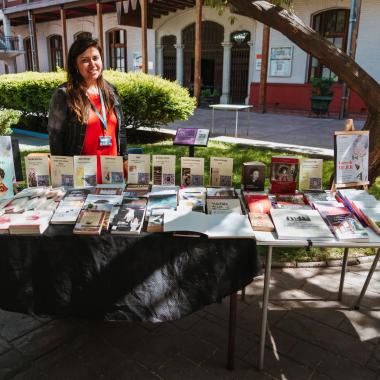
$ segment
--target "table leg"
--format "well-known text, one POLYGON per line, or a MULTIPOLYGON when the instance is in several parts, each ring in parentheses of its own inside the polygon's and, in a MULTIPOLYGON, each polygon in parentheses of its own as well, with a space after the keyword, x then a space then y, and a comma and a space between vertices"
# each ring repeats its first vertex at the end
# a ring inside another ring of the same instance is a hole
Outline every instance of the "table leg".
POLYGON ((268 246, 266 258, 265 274, 264 281, 263 303, 262 308, 261 332, 260 339, 260 345, 259 368, 260 372, 263 369, 264 363, 265 341, 266 339, 267 319, 267 315, 269 298, 270 278, 271 272, 272 250, 272 246, 268 246))
POLYGON ((215 118, 214 114, 215 112, 215 108, 212 108, 212 118, 211 133, 211 137, 213 134, 214 130, 215 118))
POLYGON ((236 330, 237 305, 237 294, 236 292, 231 295, 230 296, 230 303, 229 324, 228 347, 227 369, 232 370, 234 369, 235 342, 236 330))
POLYGON ((380 258, 380 248, 379 248, 376 255, 369 272, 360 294, 354 306, 354 309, 358 310, 360 306, 361 301, 365 294, 370 281, 375 270, 377 265, 380 258))
POLYGON ((235 137, 237 137, 238 122, 238 110, 236 110, 236 114, 235 127, 235 137))
POLYGON ((347 263, 348 259, 349 248, 345 248, 344 253, 342 265, 340 282, 338 296, 338 301, 340 301, 342 300, 342 296, 344 284, 345 276, 347 267, 347 263))

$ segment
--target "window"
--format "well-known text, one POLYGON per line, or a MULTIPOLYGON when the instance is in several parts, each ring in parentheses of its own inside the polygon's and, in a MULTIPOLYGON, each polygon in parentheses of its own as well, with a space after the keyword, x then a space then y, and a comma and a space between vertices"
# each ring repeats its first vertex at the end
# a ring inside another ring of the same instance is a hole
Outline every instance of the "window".
POLYGON ((56 71, 58 67, 63 68, 64 65, 63 58, 62 37, 59 35, 53 35, 48 38, 48 42, 50 58, 50 67, 51 71, 56 71))
MULTIPOLYGON (((349 10, 343 9, 336 9, 323 12, 318 14, 313 17, 313 28, 328 40, 341 50, 346 51, 348 26, 349 10)), ((330 78, 335 81, 338 81, 338 77, 329 69, 323 65, 315 58, 311 57, 309 73, 309 78, 316 77, 330 78)))
POLYGON ((25 39, 24 37, 24 41, 25 59, 25 70, 27 71, 31 71, 33 70, 32 55, 31 42, 30 37, 26 37, 25 39))
POLYGON ((126 34, 125 30, 119 29, 107 32, 107 36, 108 48, 109 68, 110 68, 124 72, 127 71, 126 58, 126 34))
POLYGON ((92 33, 88 32, 87 32, 81 31, 83 32, 79 32, 74 35, 74 40, 76 40, 82 38, 92 38, 92 33))

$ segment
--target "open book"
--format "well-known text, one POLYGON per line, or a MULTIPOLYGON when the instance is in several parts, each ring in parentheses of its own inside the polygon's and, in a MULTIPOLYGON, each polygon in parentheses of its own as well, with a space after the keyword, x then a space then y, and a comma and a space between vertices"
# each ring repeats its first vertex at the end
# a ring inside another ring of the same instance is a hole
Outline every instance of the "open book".
POLYGON ((219 214, 205 214, 197 212, 184 212, 169 210, 164 212, 164 232, 193 232, 205 235, 211 238, 254 238, 254 234, 247 216, 235 213, 219 214))

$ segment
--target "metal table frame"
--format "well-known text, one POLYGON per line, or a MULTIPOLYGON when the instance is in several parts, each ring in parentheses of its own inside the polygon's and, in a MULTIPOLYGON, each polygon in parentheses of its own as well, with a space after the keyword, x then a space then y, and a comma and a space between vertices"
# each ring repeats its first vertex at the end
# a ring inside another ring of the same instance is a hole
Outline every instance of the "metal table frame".
POLYGON ((342 296, 347 265, 348 255, 350 248, 377 248, 377 253, 362 289, 361 293, 353 307, 357 310, 365 293, 377 264, 380 258, 380 236, 371 230, 367 228, 370 238, 369 242, 341 242, 334 239, 322 241, 320 240, 280 240, 276 238, 275 234, 268 232, 259 232, 255 231, 256 241, 257 246, 266 246, 267 248, 265 268, 263 298, 260 339, 259 370, 263 370, 264 364, 265 340, 266 336, 269 295, 272 258, 272 252, 274 247, 307 247, 311 245, 314 247, 337 248, 335 247, 344 248, 344 254, 341 272, 340 282, 337 300, 341 301, 342 296))
POLYGON ((237 137, 238 121, 238 116, 239 110, 243 110, 248 109, 254 107, 251 105, 243 105, 223 104, 213 104, 215 105, 211 105, 208 107, 212 108, 212 116, 211 135, 212 135, 214 130, 215 124, 215 109, 222 110, 236 111, 235 124, 235 137, 237 137))

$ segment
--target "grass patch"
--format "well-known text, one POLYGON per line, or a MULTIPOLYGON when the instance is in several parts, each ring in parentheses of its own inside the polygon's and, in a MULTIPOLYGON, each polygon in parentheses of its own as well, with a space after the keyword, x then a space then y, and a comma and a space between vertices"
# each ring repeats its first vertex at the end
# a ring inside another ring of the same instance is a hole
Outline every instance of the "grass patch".
MULTIPOLYGON (((265 186, 269 188, 269 172, 271 157, 275 155, 289 156, 289 153, 277 152, 270 149, 223 143, 210 141, 207 148, 195 147, 195 157, 203 157, 205 160, 205 184, 209 184, 209 167, 210 157, 231 157, 234 159, 233 174, 233 184, 235 188, 240 187, 242 163, 250 161, 259 161, 267 164, 267 177, 265 186)), ((273 261, 301 262, 310 261, 324 261, 332 259, 342 259, 344 250, 339 248, 312 248, 308 250, 304 248, 275 248, 273 251, 273 261)), ((189 147, 173 146, 171 139, 157 142, 140 144, 133 144, 134 147, 142 147, 145 154, 165 154, 176 155, 176 173, 177 183, 179 183, 180 175, 180 157, 188 156, 189 147)), ((333 172, 333 159, 324 159, 323 174, 323 188, 328 188, 330 178, 333 172)), ((349 257, 356 257, 368 255, 373 255, 376 253, 374 249, 361 249, 358 248, 349 250, 349 257)), ((380 178, 378 178, 370 188, 370 192, 379 199, 380 197, 380 178)), ((25 177, 25 171, 24 158, 29 152, 21 152, 23 172, 25 177)), ((266 253, 266 247, 258 247, 259 254, 264 257, 266 253)), ((298 157, 312 157, 307 155, 293 154, 298 157)))

